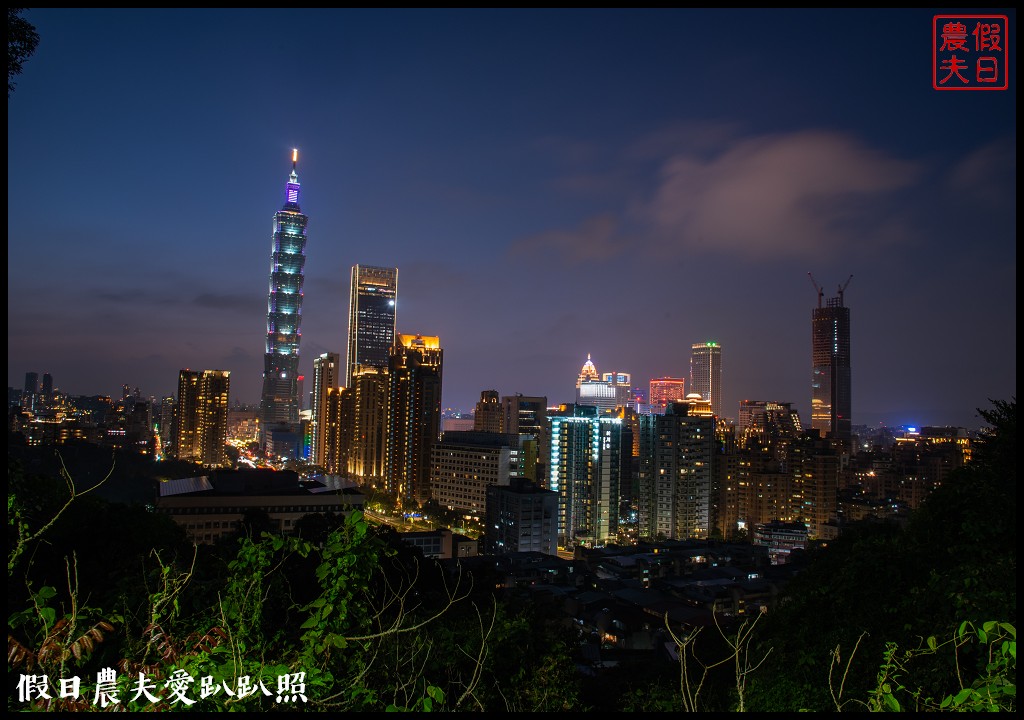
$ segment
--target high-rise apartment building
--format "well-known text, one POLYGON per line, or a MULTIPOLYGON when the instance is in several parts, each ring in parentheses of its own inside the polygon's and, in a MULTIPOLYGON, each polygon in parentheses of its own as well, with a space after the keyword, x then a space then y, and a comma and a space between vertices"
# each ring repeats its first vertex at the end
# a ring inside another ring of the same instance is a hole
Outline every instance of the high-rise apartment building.
POLYGON ((177 459, 199 463, 207 467, 219 467, 229 465, 226 451, 229 404, 230 371, 213 370, 195 371, 184 369, 179 372, 175 450, 177 459))
POLYGON ((267 332, 261 406, 262 428, 264 433, 272 426, 298 426, 300 406, 299 387, 299 344, 301 336, 301 318, 307 218, 300 210, 299 201, 300 186, 296 172, 297 154, 295 149, 292 158, 293 167, 286 184, 284 206, 274 215, 268 299, 267 332))
POLYGON ((850 311, 844 304, 844 292, 848 281, 838 289, 837 297, 829 298, 822 307, 823 290, 814 283, 818 293, 818 306, 812 312, 812 391, 811 424, 812 429, 821 431, 825 436, 844 441, 851 440, 851 363, 850 340, 850 311))
POLYGON ((524 552, 539 552, 549 555, 557 555, 558 527, 558 494, 534 484, 523 478, 513 478, 507 486, 496 484, 490 485, 487 490, 484 542, 487 553, 497 555, 524 552))
POLYGON ((389 362, 390 352, 396 337, 397 268, 354 265, 351 270, 347 356, 345 370, 345 386, 350 385, 353 371, 358 366, 387 369, 389 362))
POLYGON ((430 469, 431 447, 440 439, 442 387, 443 351, 436 336, 398 334, 391 350, 388 372, 389 380, 386 474, 386 491, 396 495, 405 506, 423 505, 430 497, 430 469))
POLYGON ((327 443, 328 413, 328 393, 339 386, 339 374, 341 370, 340 354, 327 352, 314 359, 314 366, 313 389, 311 407, 311 423, 312 427, 311 448, 311 462, 315 465, 326 468, 325 457, 327 443))
POLYGON ((639 417, 640 436, 638 494, 639 537, 650 539, 662 538, 682 540, 690 538, 709 539, 717 526, 718 493, 716 468, 718 451, 715 433, 716 419, 709 411, 705 412, 699 408, 702 401, 669 403, 663 415, 653 414, 639 417))
POLYGON ((543 396, 526 396, 519 394, 512 396, 503 396, 502 401, 502 432, 524 436, 530 436, 530 440, 521 440, 520 448, 523 459, 523 476, 534 482, 542 482, 544 469, 549 457, 549 435, 550 429, 547 417, 547 398, 543 396), (538 471, 538 460, 540 467, 538 471))
POLYGON ((798 412, 791 407, 791 403, 753 400, 741 400, 739 410, 739 418, 737 430, 740 441, 740 446, 745 448, 749 446, 764 450, 780 442, 799 438, 804 432, 798 412))
POLYGON ((711 403, 711 409, 715 416, 722 417, 722 378, 721 347, 719 343, 711 341, 692 344, 690 375, 690 392, 700 393, 702 398, 711 403))
POLYGON ((578 544, 603 544, 617 539, 619 514, 622 432, 623 419, 600 413, 595 406, 564 404, 548 415, 551 424, 548 488, 558 494, 558 534, 560 547, 572 547, 578 544))
POLYGON ((351 403, 351 441, 348 448, 347 467, 350 475, 362 484, 377 489, 390 490, 385 480, 386 471, 387 439, 389 411, 389 374, 387 369, 370 366, 356 366, 352 373, 350 386, 346 388, 340 402, 341 424, 344 432, 347 405, 351 403), (351 394, 351 399, 347 400, 345 396, 351 394))

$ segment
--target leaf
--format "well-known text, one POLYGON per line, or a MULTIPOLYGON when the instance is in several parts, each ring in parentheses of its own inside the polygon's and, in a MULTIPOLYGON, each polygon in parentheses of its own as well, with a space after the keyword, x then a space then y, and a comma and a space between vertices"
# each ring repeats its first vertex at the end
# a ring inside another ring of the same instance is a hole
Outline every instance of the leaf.
POLYGON ((42 607, 40 610, 40 614, 44 621, 45 627, 50 628, 53 626, 56 614, 55 609, 48 607, 42 607))
POLYGON ((886 694, 884 697, 886 703, 890 709, 896 712, 900 712, 901 708, 900 704, 896 698, 890 694, 886 694))
POLYGON ((954 705, 959 706, 972 695, 972 690, 969 688, 963 688, 953 699, 954 705))

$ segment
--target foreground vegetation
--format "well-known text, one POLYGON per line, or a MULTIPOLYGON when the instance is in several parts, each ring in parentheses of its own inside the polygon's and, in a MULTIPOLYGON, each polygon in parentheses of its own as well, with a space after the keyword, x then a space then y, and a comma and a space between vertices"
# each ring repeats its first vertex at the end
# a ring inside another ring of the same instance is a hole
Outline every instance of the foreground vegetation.
POLYGON ((990 426, 971 463, 931 496, 906 527, 867 525, 812 553, 808 568, 788 585, 777 606, 741 625, 674 636, 680 662, 649 658, 598 672, 583 672, 579 638, 560 612, 496 590, 498 577, 450 573, 404 546, 393 532, 369 525, 358 512, 345 519, 311 515, 296 538, 261 534, 251 524, 219 546, 192 546, 169 517, 100 500, 89 484, 77 484, 70 474, 29 474, 9 459, 8 536, 9 572, 8 709, 132 710, 485 711, 712 711, 1015 710, 1016 538, 1016 400, 981 413, 990 426))

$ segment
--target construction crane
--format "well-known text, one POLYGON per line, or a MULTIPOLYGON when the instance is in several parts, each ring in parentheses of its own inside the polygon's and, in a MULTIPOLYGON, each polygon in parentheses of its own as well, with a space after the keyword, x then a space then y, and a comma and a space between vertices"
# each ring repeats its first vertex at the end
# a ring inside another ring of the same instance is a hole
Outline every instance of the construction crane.
POLYGON ((817 292, 818 298, 818 308, 820 309, 822 306, 822 302, 823 290, 816 282, 810 272, 807 272, 808 276, 817 292))
POLYGON ((838 289, 839 304, 842 308, 843 304, 843 298, 845 290, 853 276, 852 273, 843 285, 842 284, 838 289))

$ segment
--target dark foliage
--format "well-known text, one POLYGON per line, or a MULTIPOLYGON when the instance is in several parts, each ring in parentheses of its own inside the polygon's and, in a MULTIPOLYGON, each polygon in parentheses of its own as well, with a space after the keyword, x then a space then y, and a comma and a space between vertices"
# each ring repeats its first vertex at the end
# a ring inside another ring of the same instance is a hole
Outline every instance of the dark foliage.
POLYGON ((35 27, 21 16, 26 8, 13 8, 8 8, 7 28, 8 44, 8 91, 9 99, 16 86, 14 78, 22 72, 24 62, 30 58, 35 51, 39 41, 39 37, 35 27))
MULTIPOLYGON (((804 709, 828 711, 835 707, 828 687, 831 652, 840 648, 841 666, 834 671, 833 685, 837 691, 842 669, 863 634, 844 689, 844 697, 864 699, 876 681, 876 673, 886 642, 895 642, 905 648, 919 647, 929 635, 946 639, 961 622, 1016 621, 1015 442, 1016 402, 995 402, 992 410, 978 411, 990 425, 977 447, 975 460, 956 472, 921 505, 904 530, 892 525, 873 524, 850 528, 836 541, 810 552, 810 566, 787 587, 778 610, 771 613, 758 641, 762 649, 772 647, 771 663, 752 680, 751 697, 754 710, 792 710, 795 697, 804 709)), ((914 668, 918 681, 928 688, 948 687, 956 672, 947 659, 932 656, 920 659, 914 668)), ((966 654, 962 662, 981 661, 966 654)))

